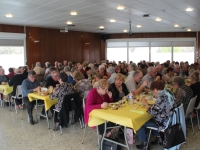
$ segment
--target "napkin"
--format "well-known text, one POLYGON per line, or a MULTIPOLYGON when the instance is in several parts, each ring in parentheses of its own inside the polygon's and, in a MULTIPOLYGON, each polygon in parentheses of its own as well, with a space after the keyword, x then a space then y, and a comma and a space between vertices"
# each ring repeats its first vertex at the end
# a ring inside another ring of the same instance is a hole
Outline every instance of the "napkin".
POLYGON ((128 110, 131 112, 139 113, 140 114, 144 114, 144 111, 138 110, 128 110))

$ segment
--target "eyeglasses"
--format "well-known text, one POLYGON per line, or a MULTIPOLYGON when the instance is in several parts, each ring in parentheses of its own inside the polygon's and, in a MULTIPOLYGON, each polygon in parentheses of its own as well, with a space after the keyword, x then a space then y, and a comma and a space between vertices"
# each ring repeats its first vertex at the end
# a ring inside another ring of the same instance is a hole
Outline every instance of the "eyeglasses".
POLYGON ((101 89, 107 92, 109 90, 106 88, 101 88, 100 86, 101 89))
POLYGON ((29 76, 33 79, 35 79, 35 76, 31 76, 33 75, 29 76))

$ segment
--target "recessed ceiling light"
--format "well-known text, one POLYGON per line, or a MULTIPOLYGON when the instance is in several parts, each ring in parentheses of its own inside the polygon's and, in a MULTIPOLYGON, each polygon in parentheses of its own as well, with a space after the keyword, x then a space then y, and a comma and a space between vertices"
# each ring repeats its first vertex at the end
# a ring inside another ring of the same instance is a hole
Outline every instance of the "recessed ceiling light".
POLYGON ((77 12, 72 12, 69 14, 73 15, 77 15, 77 12))
POLYGON ((191 31, 192 30, 188 28, 187 31, 191 31))
POLYGON ((139 28, 143 27, 140 25, 135 26, 138 28, 139 28))
POLYGON ((104 26, 101 26, 98 28, 103 29, 104 29, 104 26))
POLYGON ((175 24, 174 27, 179 27, 179 25, 177 24, 175 24))
POLYGON ((73 23, 70 21, 68 21, 67 24, 70 25, 73 23))
POLYGON ((111 19, 110 22, 116 22, 116 20, 115 19, 111 19))
POLYGON ((122 10, 126 8, 125 7, 120 5, 118 6, 117 7, 118 10, 122 10))
POLYGON ((159 18, 154 19, 157 21, 161 21, 163 19, 159 18))
POLYGON ((12 18, 14 16, 11 14, 6 14, 5 16, 8 18, 12 18))
POLYGON ((190 7, 186 8, 186 11, 193 11, 194 9, 190 7))
POLYGON ((128 30, 123 30, 123 32, 128 32, 128 30))

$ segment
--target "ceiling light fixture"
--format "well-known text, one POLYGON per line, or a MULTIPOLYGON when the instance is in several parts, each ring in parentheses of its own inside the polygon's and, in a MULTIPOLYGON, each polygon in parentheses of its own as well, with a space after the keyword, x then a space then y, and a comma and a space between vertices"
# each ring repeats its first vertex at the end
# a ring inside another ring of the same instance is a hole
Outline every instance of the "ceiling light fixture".
POLYGON ((179 25, 177 24, 175 24, 174 27, 179 27, 179 25))
POLYGON ((128 30, 123 30, 123 32, 128 32, 128 30))
POLYGON ((104 26, 101 26, 98 28, 103 29, 104 29, 104 26))
POLYGON ((125 7, 120 5, 118 6, 117 7, 118 10, 122 10, 126 8, 125 7))
POLYGON ((67 24, 70 25, 73 23, 70 21, 68 21, 67 24))
POLYGON ((12 18, 14 16, 11 14, 6 14, 5 16, 8 18, 12 18))
POLYGON ((187 31, 191 31, 192 30, 188 28, 187 31))
POLYGON ((159 18, 154 19, 157 21, 161 21, 163 19, 159 18))
POLYGON ((111 19, 110 22, 116 22, 116 20, 115 19, 111 19))
POLYGON ((192 11, 194 10, 194 9, 190 7, 189 7, 185 9, 187 10, 185 11, 189 11, 187 12, 192 11))
POLYGON ((73 15, 77 15, 77 12, 72 12, 69 14, 73 15))
POLYGON ((139 28, 143 27, 140 25, 135 26, 138 28, 139 28))

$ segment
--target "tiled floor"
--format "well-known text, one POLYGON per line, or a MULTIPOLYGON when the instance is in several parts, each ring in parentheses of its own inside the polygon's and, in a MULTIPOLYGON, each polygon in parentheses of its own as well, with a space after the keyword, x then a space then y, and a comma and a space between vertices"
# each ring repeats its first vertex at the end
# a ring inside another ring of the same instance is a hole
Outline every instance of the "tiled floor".
MULTIPOLYGON (((29 125, 27 121, 27 115, 24 109, 24 118, 25 119, 21 120, 21 110, 17 115, 14 110, 10 112, 8 107, 0 107, 0 150, 98 150, 97 143, 97 138, 96 131, 90 128, 87 128, 85 142, 84 144, 81 144, 83 132, 83 129, 80 129, 79 123, 75 123, 74 130, 72 126, 63 129, 63 135, 60 135, 60 131, 54 132, 52 129, 52 119, 51 122, 51 129, 48 129, 46 120, 39 120, 38 124, 33 125, 29 125)), ((198 129, 196 119, 194 119, 195 130, 196 132, 193 137, 191 128, 187 128, 187 143, 180 148, 183 150, 200 150, 200 141, 199 143, 200 136, 200 132, 198 129)), ((156 150, 161 150, 164 149, 160 146, 152 146, 151 149, 156 150)), ((135 145, 130 145, 131 149, 136 150, 135 145)))

